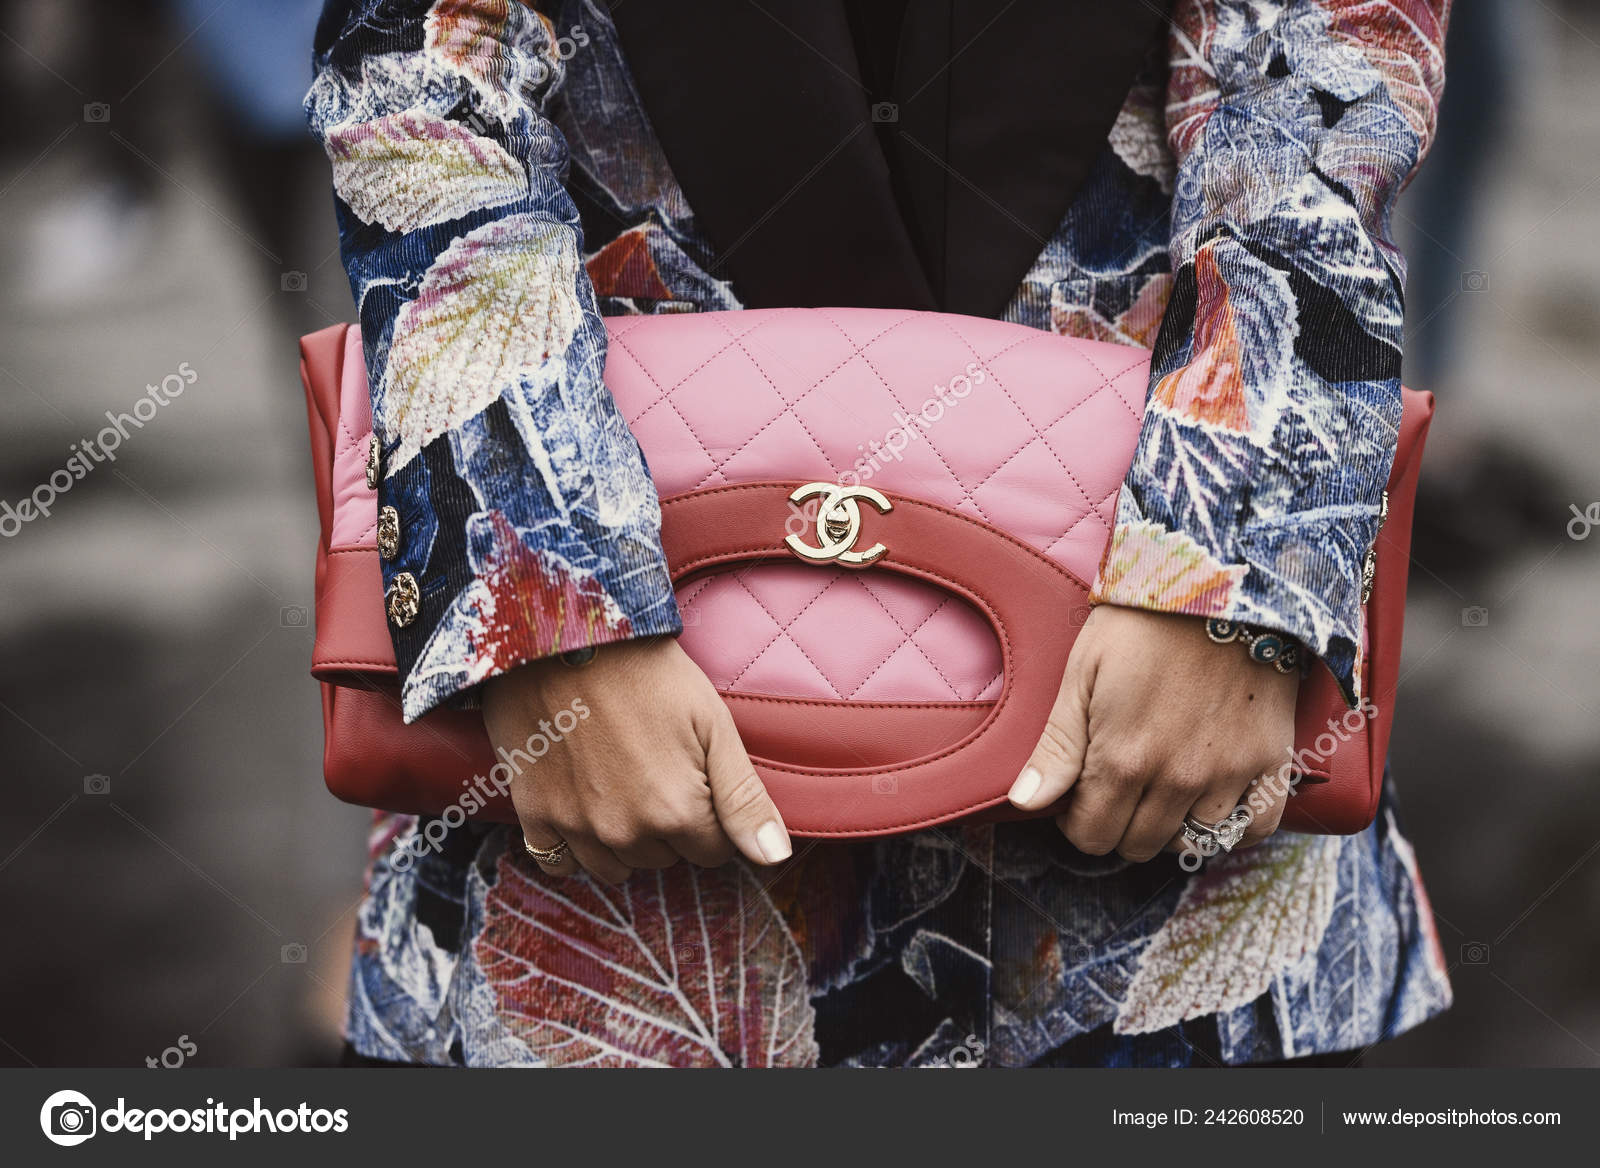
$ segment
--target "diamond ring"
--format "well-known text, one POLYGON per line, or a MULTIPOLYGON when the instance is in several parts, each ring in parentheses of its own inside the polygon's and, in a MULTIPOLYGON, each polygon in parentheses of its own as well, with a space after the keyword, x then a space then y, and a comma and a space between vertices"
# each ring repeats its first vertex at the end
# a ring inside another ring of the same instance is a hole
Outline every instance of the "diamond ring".
POLYGON ((1239 808, 1225 818, 1212 825, 1205 824, 1191 815, 1185 817, 1182 830, 1185 841, 1191 844, 1203 855, 1213 855, 1218 851, 1229 853, 1242 839, 1252 820, 1251 814, 1247 808, 1239 808))

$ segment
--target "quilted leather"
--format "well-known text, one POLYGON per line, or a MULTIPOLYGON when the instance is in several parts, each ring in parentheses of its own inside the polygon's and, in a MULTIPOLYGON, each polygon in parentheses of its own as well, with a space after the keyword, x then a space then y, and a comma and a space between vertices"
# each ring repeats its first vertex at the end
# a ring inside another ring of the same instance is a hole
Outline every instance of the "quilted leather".
MULTIPOLYGON (((334 482, 332 547, 368 546, 376 543, 377 493, 366 485, 366 466, 372 433, 370 404, 365 377, 346 377, 340 381, 340 413, 334 434, 334 482)), ((341 359, 349 369, 365 369, 360 330, 352 327, 343 336, 341 359)))
MULTIPOLYGON (((891 311, 778 309, 676 319, 673 326, 707 333, 683 346, 698 358, 675 365, 671 354, 681 342, 638 318, 612 319, 606 379, 646 452, 663 496, 725 483, 809 477, 834 481, 872 453, 868 442, 905 446, 869 462, 861 481, 942 504, 1002 528, 1055 558, 1081 580, 1092 581, 1111 528, 1117 491, 1137 437, 1148 367, 1144 350, 1073 339, 985 319, 891 311), (968 396, 919 414, 928 398, 961 376, 981 377, 968 396)), ((998 654, 988 625, 971 607, 931 587, 895 577, 792 564, 721 576, 680 590, 685 647, 725 692, 779 693, 811 698, 911 701, 970 700, 997 696, 1000 680, 998 654), (761 638, 720 639, 716 629, 763 630, 761 638)))

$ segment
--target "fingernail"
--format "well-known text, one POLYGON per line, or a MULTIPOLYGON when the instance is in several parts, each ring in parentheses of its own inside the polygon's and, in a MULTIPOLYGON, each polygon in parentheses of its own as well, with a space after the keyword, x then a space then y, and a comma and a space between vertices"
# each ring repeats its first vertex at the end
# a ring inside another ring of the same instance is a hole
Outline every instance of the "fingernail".
POLYGON ((1025 807, 1041 787, 1043 776, 1038 769, 1030 765, 1023 770, 1008 793, 1008 800, 1019 807, 1025 807))
POLYGON ((756 832, 756 842, 767 864, 778 864, 789 858, 793 852, 789 837, 777 821, 768 821, 756 832))

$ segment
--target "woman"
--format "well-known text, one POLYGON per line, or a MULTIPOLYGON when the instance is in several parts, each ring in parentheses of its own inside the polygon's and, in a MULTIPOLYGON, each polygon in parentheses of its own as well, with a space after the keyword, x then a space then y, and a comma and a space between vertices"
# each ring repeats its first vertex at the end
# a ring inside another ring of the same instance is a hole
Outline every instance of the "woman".
POLYGON ((384 567, 406 716, 480 700, 491 739, 509 753, 530 739, 542 711, 583 704, 584 728, 512 787, 522 829, 463 829, 392 859, 427 824, 380 816, 358 936, 348 1034, 356 1060, 443 1064, 1175 1065, 1280 1061, 1362 1049, 1445 1009, 1451 996, 1422 885, 1387 798, 1372 828, 1352 838, 1273 835, 1281 805, 1252 822, 1244 849, 1191 878, 1167 856, 1187 815, 1219 821, 1292 741, 1297 680, 1206 636, 1205 617, 1229 617, 1292 638, 1360 700, 1360 561, 1374 537, 1398 419, 1402 261, 1387 240, 1387 214, 1434 128, 1448 0, 1190 0, 1161 4, 898 2, 515 3, 510 0, 332 0, 322 22, 308 114, 332 161, 342 236, 372 374, 382 502, 398 550, 384 567), (642 459, 600 380, 604 314, 718 310, 784 304, 878 305, 962 312, 1155 349, 1150 406, 1105 563, 1047 730, 1010 796, 1023 809, 1071 795, 1059 819, 794 849, 713 688, 673 640, 681 623, 658 541, 658 505, 642 459))

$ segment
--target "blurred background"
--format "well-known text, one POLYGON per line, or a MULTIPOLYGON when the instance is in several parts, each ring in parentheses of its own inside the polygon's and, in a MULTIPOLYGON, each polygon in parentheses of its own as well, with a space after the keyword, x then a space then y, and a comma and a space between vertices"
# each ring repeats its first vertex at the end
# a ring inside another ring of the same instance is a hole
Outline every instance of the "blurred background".
MULTIPOLYGON (((15 502, 70 463, 75 447, 174 374, 186 384, 166 405, 142 407, 116 452, 58 494, 47 517, 0 523, 0 908, 8 945, 0 976, 0 1065, 320 1065, 334 1062, 367 815, 327 797, 320 780, 320 710, 307 670, 315 521, 295 337, 354 315, 337 251, 325 166, 300 117, 318 0, 0 0, 0 101, 10 110, 0 148, 0 501, 15 502)), ((1411 263, 1407 380, 1440 398, 1421 490, 1394 767, 1456 985, 1455 1010, 1369 1054, 1376 1065, 1600 1065, 1600 684, 1600 621, 1594 610, 1600 519, 1600 12, 1582 0, 1457 0, 1441 141, 1396 218, 1411 263)))

